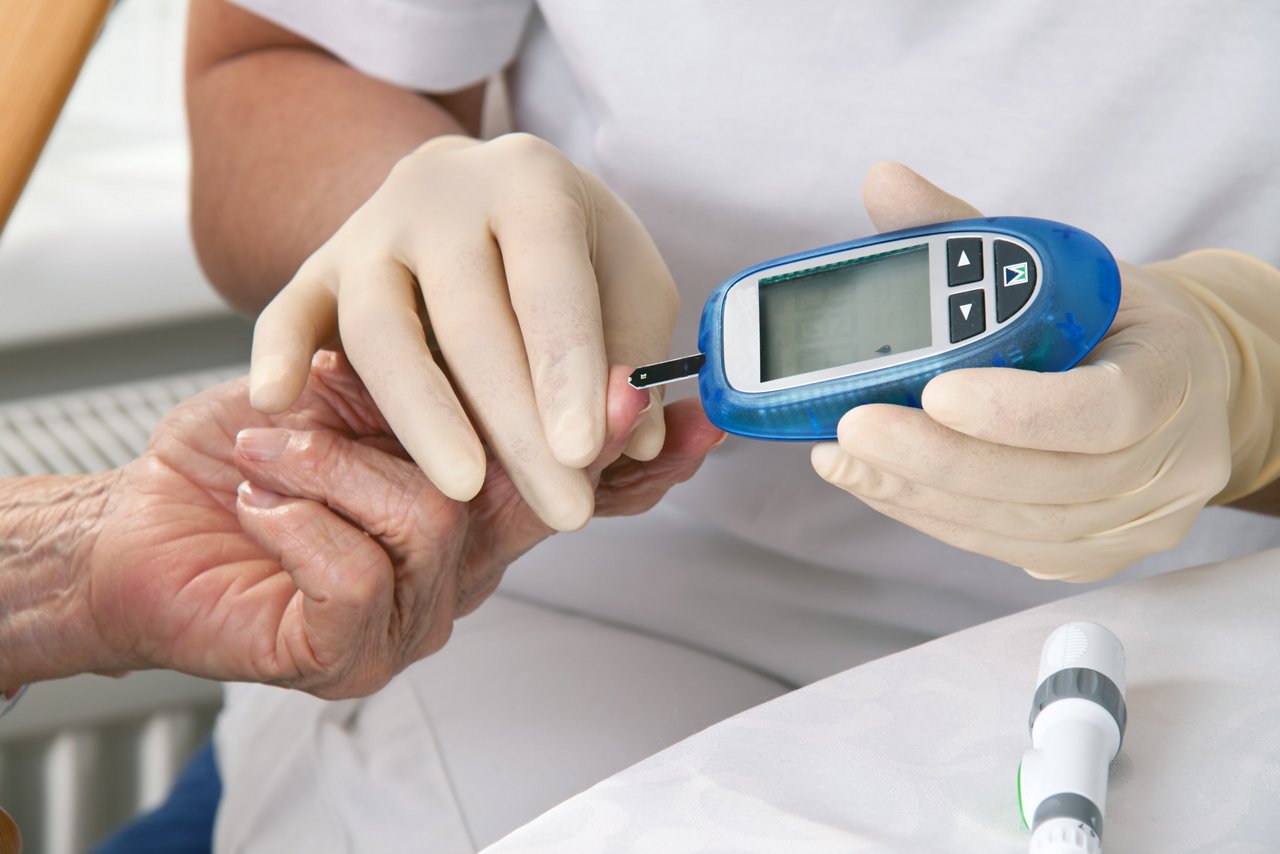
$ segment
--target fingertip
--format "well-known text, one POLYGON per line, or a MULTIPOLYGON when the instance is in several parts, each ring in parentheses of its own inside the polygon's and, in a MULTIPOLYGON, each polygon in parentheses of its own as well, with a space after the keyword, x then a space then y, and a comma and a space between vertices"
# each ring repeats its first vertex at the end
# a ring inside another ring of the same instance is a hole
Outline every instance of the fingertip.
POLYGON ((618 364, 610 367, 606 395, 606 414, 608 441, 619 435, 630 435, 642 417, 655 405, 662 404, 657 389, 638 389, 632 386, 628 379, 633 369, 618 364))
POLYGON ((557 495, 540 500, 534 510, 541 520, 549 527, 561 533, 566 533, 579 530, 586 526, 594 514, 594 489, 585 476, 580 476, 572 479, 570 486, 557 495))
POLYGON ((625 410, 630 409, 637 413, 645 411, 656 402, 660 402, 660 388, 637 388, 631 385, 629 378, 635 369, 622 365, 613 365, 610 369, 607 391, 610 408, 621 406, 625 410))
POLYGON ((603 413, 591 412, 585 405, 572 405, 559 414, 548 432, 548 443, 555 459, 567 467, 579 469, 584 468, 599 456, 605 441, 605 428, 603 413))
POLYGON ((255 410, 268 414, 274 414, 285 411, 293 405, 301 394, 307 381, 306 367, 300 369, 289 359, 274 355, 254 357, 250 372, 249 395, 250 404, 255 410))
POLYGON ((889 160, 882 160, 874 163, 869 167, 864 178, 864 199, 875 199, 885 186, 896 184, 904 180, 921 179, 918 174, 900 162, 889 160))
POLYGON ((814 445, 811 451, 811 464, 817 474, 825 480, 832 481, 842 458, 847 457, 837 444, 832 442, 825 442, 814 445))
POLYGON ((921 395, 921 407, 933 420, 961 432, 968 432, 976 421, 987 420, 979 416, 990 406, 990 390, 988 384, 976 381, 965 371, 959 370, 941 374, 928 382, 921 395))
POLYGON ((866 468, 866 464, 849 454, 836 443, 828 442, 815 445, 811 452, 811 464, 818 475, 828 482, 846 489, 851 489, 856 486, 866 468))
POLYGON ((864 206, 877 229, 882 232, 932 223, 977 217, 982 216, 976 208, 941 189, 915 171, 898 162, 882 161, 871 166, 864 180, 864 206))
POLYGON ((473 427, 461 414, 455 398, 453 407, 445 408, 441 420, 429 422, 406 411, 388 412, 388 406, 382 409, 394 434, 412 459, 439 491, 452 500, 466 502, 475 498, 483 486, 487 475, 488 461, 485 450, 473 427))
POLYGON ((481 449, 477 458, 474 454, 468 453, 444 456, 431 462, 430 467, 418 463, 438 490, 450 499, 465 503, 475 498, 482 489, 487 473, 487 462, 481 449))
POLYGON ((883 425, 879 423, 878 413, 886 407, 876 404, 866 404, 852 408, 842 416, 837 425, 837 443, 841 451, 846 454, 852 454, 868 443, 874 442, 883 425))
POLYGON ((246 480, 241 483, 237 489, 238 502, 244 507, 251 510, 261 510, 270 509, 280 506, 285 500, 284 496, 260 486, 257 486, 246 480))
POLYGON ((655 403, 640 417, 640 420, 623 451, 625 456, 638 461, 648 461, 657 457, 662 450, 666 439, 666 428, 663 407, 655 403))

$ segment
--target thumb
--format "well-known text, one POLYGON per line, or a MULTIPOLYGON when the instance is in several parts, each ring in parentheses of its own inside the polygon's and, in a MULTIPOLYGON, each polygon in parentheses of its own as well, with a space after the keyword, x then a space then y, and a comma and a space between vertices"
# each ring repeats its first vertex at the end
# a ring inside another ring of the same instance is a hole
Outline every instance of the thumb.
MULTIPOLYGON (((365 695, 379 689, 401 665, 394 655, 388 654, 388 626, 396 625, 395 569, 386 553, 368 536, 319 502, 284 496, 245 482, 238 489, 237 516, 243 530, 284 569, 302 596, 292 595, 279 613, 276 637, 261 644, 268 665, 258 676, 331 699, 365 695)), ((275 578, 257 583, 264 589, 280 583, 275 578)))
POLYGON ((864 205, 875 227, 881 232, 891 231, 934 223, 983 216, 978 210, 962 200, 945 192, 909 168, 899 163, 884 161, 871 166, 864 181, 864 205))

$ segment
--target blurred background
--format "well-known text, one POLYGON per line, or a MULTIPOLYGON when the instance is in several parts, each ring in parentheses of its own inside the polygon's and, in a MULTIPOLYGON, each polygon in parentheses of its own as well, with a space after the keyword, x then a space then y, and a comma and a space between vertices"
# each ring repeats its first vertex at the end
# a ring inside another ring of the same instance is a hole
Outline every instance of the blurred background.
MULTIPOLYGON (((0 476, 86 471, 120 465, 140 450, 156 421, 177 401, 223 378, 244 372, 251 326, 222 305, 198 270, 187 227, 188 154, 182 102, 182 61, 186 0, 118 0, 110 11, 33 174, 0 239, 0 476)), ((118 679, 90 676, 36 685, 0 724, 0 805, 19 822, 27 852, 83 852, 121 822, 162 799, 175 773, 207 735, 222 696, 218 685, 170 673, 151 672, 118 679)))

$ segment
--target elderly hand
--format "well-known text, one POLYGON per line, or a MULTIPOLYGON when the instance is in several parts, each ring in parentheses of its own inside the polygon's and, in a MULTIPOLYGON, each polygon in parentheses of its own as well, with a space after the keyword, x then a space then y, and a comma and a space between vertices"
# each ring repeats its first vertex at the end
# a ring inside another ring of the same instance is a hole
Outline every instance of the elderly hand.
MULTIPOLYGON (((847 413, 838 426, 838 443, 815 446, 811 459, 818 474, 881 512, 950 544, 1018 565, 1036 577, 1084 581, 1110 576, 1143 556, 1175 546, 1210 499, 1232 500, 1276 479, 1280 467, 1273 441, 1280 369, 1275 336, 1260 334, 1205 287, 1228 282, 1236 304, 1251 305, 1275 327, 1280 313, 1280 275, 1262 263, 1233 253, 1207 251, 1148 266, 1122 265, 1122 301, 1110 332, 1080 366, 1058 374, 1003 368, 957 370, 935 377, 924 390, 921 410, 884 405, 861 406, 847 413), (1258 373, 1273 385, 1268 392, 1258 373)), ((868 175, 865 202, 878 228, 889 230, 981 214, 898 164, 881 164, 868 175)))
MULTIPOLYGON (((75 603, 85 602, 91 618, 72 621, 97 627, 87 668, 101 671, 167 667, 217 679, 271 682, 334 698, 371 693, 410 663, 442 647, 456 618, 476 608, 496 587, 507 564, 553 532, 520 497, 505 469, 490 461, 480 494, 465 504, 443 495, 405 455, 360 380, 341 356, 322 352, 312 369, 306 391, 292 411, 274 417, 251 409, 243 380, 217 387, 180 406, 163 421, 144 456, 111 476, 97 518, 83 521, 82 547, 75 549, 75 603)), ((650 398, 625 384, 626 369, 613 368, 609 381, 607 431, 597 458, 586 467, 601 513, 630 514, 651 507, 671 485, 690 477, 723 434, 709 424, 693 400, 666 408, 666 447, 650 462, 618 459, 650 398)))
MULTIPOLYGON (((261 314, 254 334, 251 399, 262 412, 280 412, 298 398, 315 348, 339 341, 404 447, 445 495, 464 501, 475 495, 485 476, 484 442, 540 517, 558 531, 581 527, 592 515, 592 491, 585 468, 599 456, 605 436, 605 395, 609 364, 644 364, 665 358, 678 307, 676 287, 651 239, 635 215, 594 176, 573 164, 551 145, 526 134, 512 134, 487 142, 453 136, 435 138, 398 162, 381 186, 304 265, 261 314)), ((638 427, 625 452, 634 459, 651 459, 663 445, 663 419, 656 405, 638 427)))

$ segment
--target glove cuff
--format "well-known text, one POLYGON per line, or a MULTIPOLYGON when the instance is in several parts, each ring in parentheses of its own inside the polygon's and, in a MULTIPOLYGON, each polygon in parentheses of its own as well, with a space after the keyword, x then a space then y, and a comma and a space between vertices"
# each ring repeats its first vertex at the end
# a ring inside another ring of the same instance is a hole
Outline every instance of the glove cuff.
POLYGON ((1203 314, 1223 351, 1228 369, 1228 400, 1231 444, 1232 474, 1226 486, 1210 504, 1228 504, 1253 493, 1280 479, 1280 430, 1277 423, 1280 412, 1280 270, 1245 254, 1222 249, 1208 249, 1190 253, 1173 260, 1151 265, 1177 284, 1203 314))

